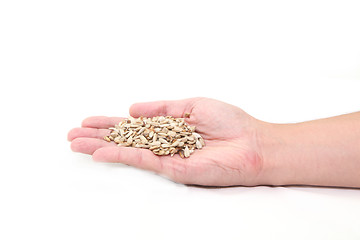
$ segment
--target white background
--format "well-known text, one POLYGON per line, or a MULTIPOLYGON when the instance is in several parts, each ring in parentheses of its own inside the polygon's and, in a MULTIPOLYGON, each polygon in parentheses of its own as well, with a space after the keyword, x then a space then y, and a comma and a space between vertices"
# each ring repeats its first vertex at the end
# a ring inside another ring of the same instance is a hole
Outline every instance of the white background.
POLYGON ((128 116, 128 107, 135 102, 183 98, 201 96, 215 98, 238 106, 257 118, 272 122, 295 122, 359 111, 360 106, 360 5, 358 1, 156 1, 19 1, 0 1, 1 156, 0 177, 0 239, 269 239, 360 239, 360 191, 353 189, 316 188, 306 187, 257 187, 207 188, 187 187, 167 180, 152 173, 117 164, 94 163, 90 156, 72 152, 66 139, 68 130, 79 125, 83 119, 91 115, 128 116))

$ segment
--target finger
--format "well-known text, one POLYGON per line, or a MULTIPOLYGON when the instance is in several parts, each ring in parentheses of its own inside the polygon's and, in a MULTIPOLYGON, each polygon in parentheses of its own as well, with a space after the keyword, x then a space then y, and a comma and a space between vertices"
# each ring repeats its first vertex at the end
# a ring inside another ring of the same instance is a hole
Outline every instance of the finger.
POLYGON ((168 157, 170 156, 164 156, 160 157, 155 155, 150 151, 146 149, 131 148, 123 147, 107 147, 101 148, 95 151, 92 158, 96 161, 106 162, 121 163, 133 166, 139 168, 152 171, 163 175, 178 182, 183 182, 187 175, 186 161, 178 156, 168 157))
POLYGON ((192 98, 180 100, 148 102, 142 103, 136 103, 131 106, 129 111, 131 116, 135 117, 146 116, 144 117, 163 116, 184 117, 185 113, 191 113, 193 106, 195 102, 202 98, 192 98))
POLYGON ((90 128, 94 128, 105 129, 111 127, 112 127, 122 121, 125 118, 118 117, 114 117, 98 116, 95 116, 87 118, 82 122, 82 127, 90 128))
POLYGON ((105 129, 87 128, 74 128, 69 132, 67 137, 69 142, 75 139, 76 138, 82 137, 91 138, 103 139, 103 137, 110 134, 110 130, 109 129, 105 129))
POLYGON ((115 146, 117 145, 113 142, 107 142, 104 140, 103 140, 92 138, 80 137, 82 138, 77 138, 72 141, 71 143, 71 147, 72 151, 87 154, 92 154, 98 149, 104 147, 111 146, 115 146))

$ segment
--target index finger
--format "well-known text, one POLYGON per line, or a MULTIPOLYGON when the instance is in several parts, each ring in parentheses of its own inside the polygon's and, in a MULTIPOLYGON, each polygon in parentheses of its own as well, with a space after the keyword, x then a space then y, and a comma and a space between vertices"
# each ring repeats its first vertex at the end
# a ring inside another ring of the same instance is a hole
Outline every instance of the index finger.
POLYGON ((118 123, 125 119, 120 117, 115 117, 97 116, 92 116, 94 117, 89 117, 83 120, 82 125, 82 127, 89 128, 108 129, 106 128, 112 127, 116 124, 120 124, 118 123))
POLYGON ((146 116, 144 117, 163 116, 184 117, 186 113, 191 113, 195 102, 202 98, 191 98, 187 99, 179 100, 161 101, 149 102, 140 103, 136 103, 131 106, 129 111, 131 116, 135 117, 146 116))

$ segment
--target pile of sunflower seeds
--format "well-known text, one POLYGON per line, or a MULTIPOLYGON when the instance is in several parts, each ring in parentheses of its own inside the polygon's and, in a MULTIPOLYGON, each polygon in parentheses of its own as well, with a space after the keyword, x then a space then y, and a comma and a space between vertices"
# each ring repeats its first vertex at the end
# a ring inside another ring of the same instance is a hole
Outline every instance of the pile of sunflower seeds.
MULTIPOLYGON (((183 158, 188 157, 193 153, 195 149, 200 149, 205 146, 204 140, 199 134, 195 132, 195 126, 188 125, 183 118, 174 118, 170 116, 157 116, 152 118, 142 117, 136 118, 130 117, 122 121, 114 127, 108 128, 111 130, 110 135, 104 137, 104 140, 109 142, 113 141, 120 146, 143 148, 149 149, 156 155, 170 155, 172 156, 177 153, 183 158)), ((185 117, 190 116, 187 113, 185 117)))

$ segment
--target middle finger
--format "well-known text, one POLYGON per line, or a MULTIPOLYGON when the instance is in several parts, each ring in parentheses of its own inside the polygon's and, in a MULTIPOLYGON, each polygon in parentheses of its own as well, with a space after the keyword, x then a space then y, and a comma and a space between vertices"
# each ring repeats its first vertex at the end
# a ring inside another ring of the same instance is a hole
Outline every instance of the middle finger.
POLYGON ((73 128, 68 134, 68 140, 71 141, 77 138, 81 137, 92 138, 103 139, 104 136, 109 135, 111 130, 107 129, 86 128, 85 128, 73 128))

